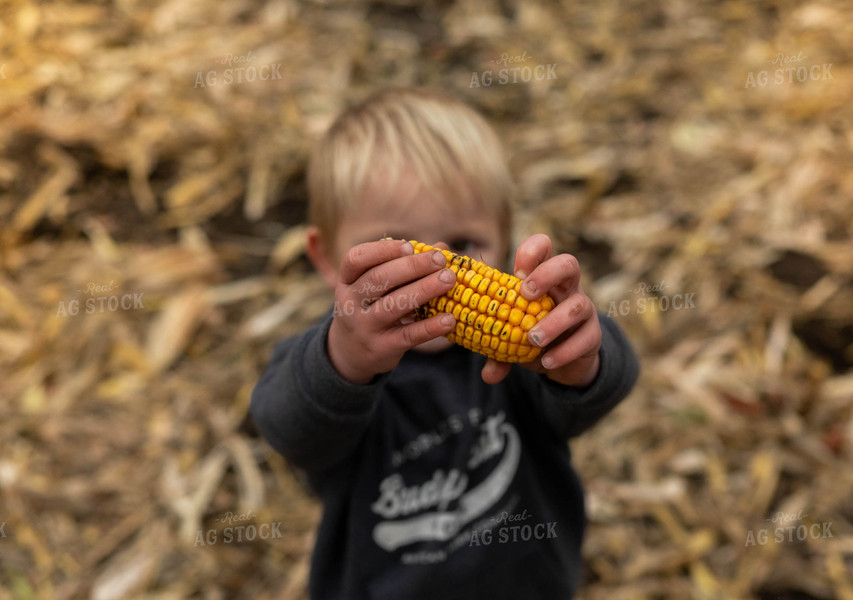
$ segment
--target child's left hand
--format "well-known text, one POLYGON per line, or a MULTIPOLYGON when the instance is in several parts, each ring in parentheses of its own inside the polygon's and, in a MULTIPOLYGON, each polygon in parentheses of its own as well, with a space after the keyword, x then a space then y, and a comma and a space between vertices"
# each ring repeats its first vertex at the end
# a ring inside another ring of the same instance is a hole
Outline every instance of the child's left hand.
MULTIPOLYGON (((531 344, 542 347, 543 351, 535 361, 520 365, 546 375, 549 379, 566 385, 582 387, 590 384, 599 372, 599 352, 602 336, 597 312, 593 304, 580 287, 580 271, 577 259, 569 254, 554 255, 553 245, 549 237, 543 234, 536 234, 526 239, 516 250, 514 270, 515 277, 524 278, 520 288, 521 296, 533 301, 547 292, 556 302, 556 307, 527 333, 531 344)), ((483 381, 492 384, 499 382, 509 373, 510 364, 489 359, 482 371, 483 381)))

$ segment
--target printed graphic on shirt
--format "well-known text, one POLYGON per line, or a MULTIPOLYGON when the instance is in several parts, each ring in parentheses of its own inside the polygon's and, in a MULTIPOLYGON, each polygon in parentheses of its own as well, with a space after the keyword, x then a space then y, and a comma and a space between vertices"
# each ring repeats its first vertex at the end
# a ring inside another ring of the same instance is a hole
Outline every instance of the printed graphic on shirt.
POLYGON ((429 559, 414 562, 438 562, 446 559, 447 554, 466 544, 471 531, 462 531, 466 525, 483 516, 498 503, 510 487, 518 468, 521 452, 521 442, 516 428, 505 420, 505 413, 502 411, 485 419, 480 426, 480 434, 472 449, 464 473, 460 469, 436 470, 428 480, 420 483, 406 482, 399 472, 391 474, 380 482, 378 499, 370 506, 373 512, 383 518, 373 529, 372 536, 377 545, 390 553, 399 548, 420 542, 449 542, 444 549, 434 549, 435 544, 430 544, 429 559), (477 485, 469 487, 470 475, 488 460, 497 456, 501 458, 477 485), (455 502, 455 509, 447 509, 455 502))

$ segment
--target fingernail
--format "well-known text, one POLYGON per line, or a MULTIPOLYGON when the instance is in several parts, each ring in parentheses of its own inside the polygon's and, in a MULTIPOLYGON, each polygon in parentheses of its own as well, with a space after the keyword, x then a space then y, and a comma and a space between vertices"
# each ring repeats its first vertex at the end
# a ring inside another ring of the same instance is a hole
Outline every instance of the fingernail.
POLYGON ((453 325, 454 321, 454 319, 452 315, 448 314, 444 314, 440 319, 440 323, 444 326, 449 326, 453 325))
POLYGON ((526 271, 522 270, 518 270, 515 272, 515 276, 520 279, 522 279, 526 278, 528 274, 526 271))
POLYGON ((452 270, 448 269, 443 269, 439 274, 439 280, 445 283, 451 283, 455 281, 455 276, 452 270))
POLYGON ((400 247, 404 255, 412 254, 414 253, 414 249, 412 245, 407 242, 404 242, 400 247))
POLYGON ((550 356, 549 355, 542 358, 541 361, 542 366, 547 369, 551 369, 554 365, 554 359, 550 356))
POLYGON ((533 345, 541 347, 542 334, 540 330, 535 329, 528 332, 528 338, 533 344, 533 345))
POLYGON ((537 289, 535 282, 531 280, 527 282, 526 286, 529 292, 532 294, 536 293, 537 289))
POLYGON ((446 264, 446 259, 443 253, 437 251, 433 253, 432 258, 433 262, 438 265, 443 266, 446 264))

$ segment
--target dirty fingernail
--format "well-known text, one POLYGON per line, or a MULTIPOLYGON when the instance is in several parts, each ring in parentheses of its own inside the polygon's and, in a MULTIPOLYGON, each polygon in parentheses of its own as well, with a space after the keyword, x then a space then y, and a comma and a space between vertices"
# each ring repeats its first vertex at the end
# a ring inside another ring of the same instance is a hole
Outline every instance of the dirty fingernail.
POLYGON ((439 280, 445 283, 451 283, 455 280, 455 276, 453 272, 449 269, 443 269, 439 274, 439 280))
POLYGON ((532 341, 535 346, 541 347, 542 335, 541 330, 535 329, 528 332, 528 338, 532 341))
POLYGON ((434 252, 432 256, 432 260, 435 264, 440 265, 442 266, 446 264, 446 259, 443 254, 444 253, 438 252, 434 252))

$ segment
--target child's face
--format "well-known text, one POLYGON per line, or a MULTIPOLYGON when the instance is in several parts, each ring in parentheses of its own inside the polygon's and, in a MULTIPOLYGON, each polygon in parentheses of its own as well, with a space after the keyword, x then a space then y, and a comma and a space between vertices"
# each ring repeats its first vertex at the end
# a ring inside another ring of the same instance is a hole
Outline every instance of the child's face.
MULTIPOLYGON (((367 187, 363 202, 357 208, 344 215, 336 233, 333 264, 338 268, 345 253, 353 246, 385 237, 418 241, 433 245, 438 242, 446 242, 452 252, 464 254, 493 266, 503 267, 506 250, 506 241, 502 239, 498 218, 469 202, 454 203, 440 200, 422 187, 413 175, 402 176, 392 189, 383 189, 377 185, 367 187)), ((416 347, 420 351, 433 352, 445 349, 453 344, 442 337, 416 347)))

